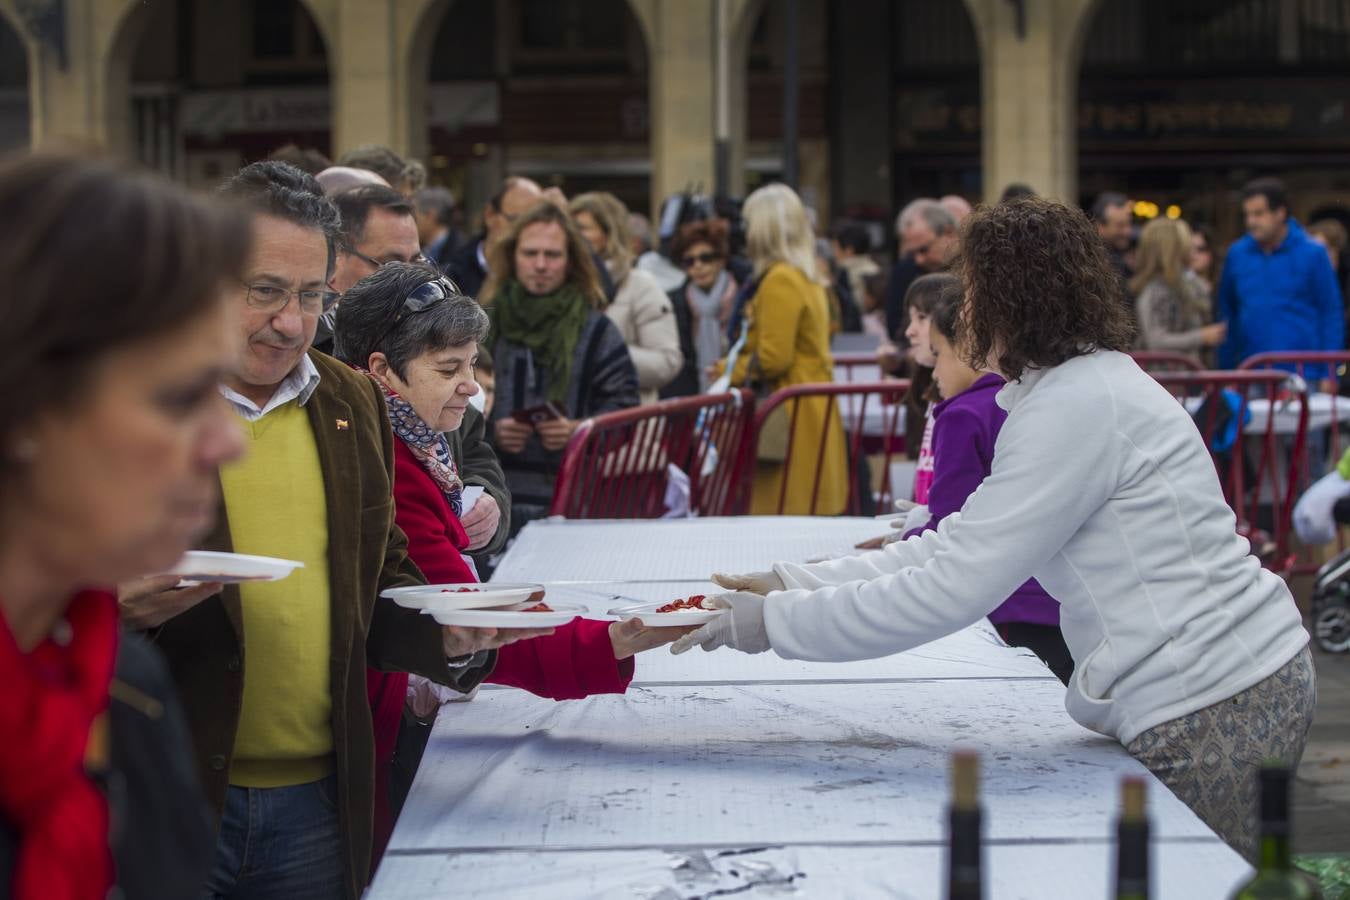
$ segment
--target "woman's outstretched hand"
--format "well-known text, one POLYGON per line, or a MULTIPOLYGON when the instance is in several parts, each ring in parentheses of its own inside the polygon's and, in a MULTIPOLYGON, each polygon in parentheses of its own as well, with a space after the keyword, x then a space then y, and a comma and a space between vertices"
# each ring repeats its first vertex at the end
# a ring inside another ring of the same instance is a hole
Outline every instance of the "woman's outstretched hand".
POLYGON ((651 627, 645 626, 641 620, 635 618, 609 624, 609 633, 615 660, 626 659, 644 651, 668 644, 695 630, 699 626, 673 626, 651 627))
POLYGON ((773 591, 779 591, 787 588, 780 577, 774 571, 739 574, 713 574, 710 580, 729 591, 743 591, 763 596, 773 591))
POLYGON ((765 598, 757 593, 735 592, 711 597, 704 602, 708 605, 728 611, 676 641, 670 649, 673 654, 682 654, 696 645, 708 652, 724 646, 751 654, 764 652, 771 649, 764 618, 765 598))

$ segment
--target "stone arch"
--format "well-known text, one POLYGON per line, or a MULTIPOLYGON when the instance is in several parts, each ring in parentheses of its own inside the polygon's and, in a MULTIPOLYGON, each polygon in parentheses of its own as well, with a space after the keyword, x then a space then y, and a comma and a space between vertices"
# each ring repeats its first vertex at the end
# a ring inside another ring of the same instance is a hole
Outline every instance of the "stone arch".
POLYGON ((730 102, 730 114, 729 191, 732 196, 745 196, 746 189, 749 89, 749 60, 751 43, 757 22, 767 6, 768 0, 727 0, 734 5, 731 16, 728 74, 728 91, 730 102))
MULTIPOLYGON (((87 50, 95 63, 91 68, 96 75, 93 87, 96 94, 94 134, 112 152, 123 157, 136 157, 138 147, 131 114, 133 73, 138 52, 155 11, 142 0, 109 0, 92 5, 91 45, 87 50)), ((323 45, 327 76, 331 93, 337 30, 337 0, 295 0, 313 23, 323 45)))
POLYGON ((647 205, 633 181, 646 177, 649 88, 653 55, 650 12, 666 0, 647 0, 653 9, 643 8, 643 0, 613 0, 604 7, 624 16, 622 47, 603 37, 604 59, 595 71, 581 70, 568 79, 550 79, 559 60, 521 46, 514 31, 519 7, 510 0, 399 0, 401 7, 417 12, 400 25, 400 71, 409 99, 406 138, 411 154, 426 161, 432 177, 453 189, 464 211, 476 211, 492 192, 507 166, 525 166, 521 173, 546 178, 556 173, 565 178, 570 190, 584 190, 613 169, 614 177, 628 182, 614 192, 639 208, 647 205), (583 114, 573 134, 558 114, 559 104, 574 90, 587 111, 612 110, 612 118, 583 114), (453 128, 430 116, 443 101, 455 115, 468 116, 453 128), (589 146, 606 141, 605 152, 562 154, 559 145, 589 146), (466 44, 464 36, 481 33, 481 44, 466 44))
POLYGON ((404 94, 407 98, 407 118, 403 132, 407 151, 413 158, 426 159, 429 147, 428 90, 433 50, 440 26, 457 0, 422 0, 422 6, 410 16, 406 35, 399 35, 402 49, 403 69, 401 77, 406 88, 404 94))

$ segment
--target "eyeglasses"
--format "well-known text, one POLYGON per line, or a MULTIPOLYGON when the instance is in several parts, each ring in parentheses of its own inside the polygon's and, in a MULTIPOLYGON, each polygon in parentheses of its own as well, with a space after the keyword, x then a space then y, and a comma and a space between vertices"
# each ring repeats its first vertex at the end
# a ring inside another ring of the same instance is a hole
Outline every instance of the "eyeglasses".
POLYGON ((926 257, 932 249, 937 239, 933 239, 926 243, 912 249, 909 255, 912 258, 926 257))
POLYGON ((420 252, 409 260, 405 261, 398 259, 388 260, 382 262, 364 254, 352 247, 345 247, 344 251, 350 255, 354 256, 376 269, 395 263, 404 263, 427 266, 432 265, 430 259, 420 252))
POLYGON ((291 296, 295 296, 303 313, 313 315, 325 313, 334 306, 339 296, 337 292, 315 289, 292 290, 275 285, 259 283, 250 285, 246 284, 247 292, 246 302, 251 308, 272 314, 281 312, 288 304, 291 296))
POLYGON ((704 253, 685 255, 681 261, 684 268, 690 268, 697 264, 702 264, 707 265, 721 259, 721 255, 710 252, 704 252, 704 253))
POLYGON ((463 295, 454 282, 445 276, 421 285, 405 297, 398 312, 376 342, 377 347, 382 346, 384 340, 399 324, 404 318, 427 311, 440 302, 463 295))

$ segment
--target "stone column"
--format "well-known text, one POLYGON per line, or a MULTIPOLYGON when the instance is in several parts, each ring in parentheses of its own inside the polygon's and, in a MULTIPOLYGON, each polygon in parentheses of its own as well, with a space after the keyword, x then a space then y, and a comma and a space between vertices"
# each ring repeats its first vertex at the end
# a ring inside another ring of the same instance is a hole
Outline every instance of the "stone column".
POLYGON ((420 156, 426 150, 425 115, 427 68, 434 26, 450 3, 446 0, 307 0, 327 39, 333 112, 332 150, 335 158, 361 144, 382 144, 402 155, 420 156))
POLYGON ((1019 33, 1018 6, 1005 0, 966 0, 982 47, 982 104, 984 192, 986 201, 997 200, 1005 186, 1014 181, 1027 183, 1039 193, 1073 204, 1077 199, 1077 88, 1083 39, 1097 0, 1023 0, 1023 24, 1019 33))
MULTIPOLYGON (((23 26, 18 27, 29 53, 30 139, 34 148, 70 142, 103 147, 114 154, 129 158, 134 155, 130 134, 130 59, 148 15, 136 0, 67 0, 64 11, 64 62, 53 45, 38 40, 23 26)), ((14 0, 0 0, 13 22, 21 22, 14 0)))
POLYGON ((332 152, 335 159, 358 145, 372 143, 390 146, 397 152, 401 149, 395 124, 401 100, 397 92, 396 60, 395 3, 364 0, 325 0, 313 6, 326 8, 322 17, 315 11, 327 41, 332 109, 332 152), (322 20, 328 19, 328 28, 322 20))
POLYGON ((651 208, 655 211, 664 197, 691 184, 701 184, 710 192, 714 181, 715 58, 713 0, 629 0, 648 42, 651 179, 651 208))

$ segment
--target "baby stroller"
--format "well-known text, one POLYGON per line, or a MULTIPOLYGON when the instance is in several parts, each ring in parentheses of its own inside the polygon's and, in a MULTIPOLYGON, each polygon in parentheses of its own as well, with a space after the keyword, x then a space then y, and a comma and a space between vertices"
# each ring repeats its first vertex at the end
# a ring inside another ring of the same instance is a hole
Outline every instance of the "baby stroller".
MULTIPOLYGON (((1329 653, 1341 653, 1350 651, 1350 549, 1340 553, 1321 567, 1316 574, 1311 610, 1313 638, 1322 650, 1329 653)), ((1335 502, 1332 515, 1339 524, 1350 524, 1350 497, 1335 502)))

